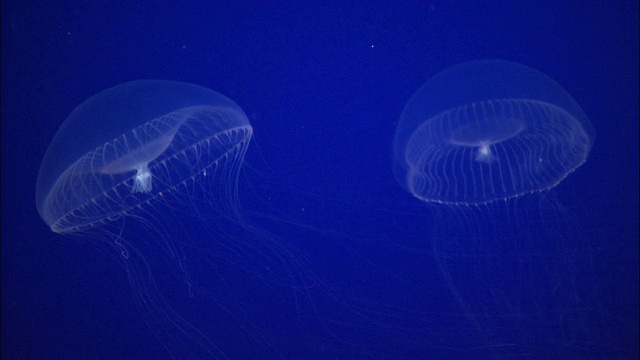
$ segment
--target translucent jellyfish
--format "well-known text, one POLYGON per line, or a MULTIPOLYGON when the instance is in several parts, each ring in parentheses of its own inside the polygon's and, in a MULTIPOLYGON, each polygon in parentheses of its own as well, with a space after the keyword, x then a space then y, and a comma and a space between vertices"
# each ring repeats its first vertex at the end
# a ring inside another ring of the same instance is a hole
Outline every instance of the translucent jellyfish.
POLYGON ((484 60, 471 62, 452 67, 436 75, 421 87, 405 106, 398 125, 395 140, 395 174, 399 183, 417 198, 428 202, 478 204, 507 199, 552 188, 587 160, 594 138, 592 126, 581 108, 565 90, 552 79, 538 71, 522 65, 498 60, 484 60))
POLYGON ((408 192, 428 206, 423 207, 432 216, 419 218, 425 233, 416 240, 430 256, 424 266, 435 265, 445 291, 432 294, 446 307, 432 310, 434 314, 445 314, 450 331, 440 349, 453 349, 451 358, 503 358, 523 356, 537 358, 596 357, 608 352, 597 344, 607 326, 601 321, 595 277, 598 272, 591 267, 597 255, 593 243, 602 241, 589 235, 588 220, 580 218, 580 205, 589 203, 581 193, 571 195, 571 187, 556 187, 587 160, 595 137, 591 123, 575 100, 555 81, 538 71, 522 65, 500 60, 481 60, 456 65, 437 74, 417 91, 404 108, 396 131, 394 166, 396 179, 408 192), (558 199, 558 193, 580 199, 579 204, 563 205, 558 199))
POLYGON ((148 81, 144 80, 127 83, 104 91, 88 99, 74 110, 57 132, 48 149, 40 168, 36 191, 37 207, 41 216, 54 232, 71 233, 88 230, 119 218, 187 184, 195 178, 231 166, 230 172, 237 172, 252 135, 252 128, 244 112, 231 100, 218 93, 195 85, 166 81, 148 81))
POLYGON ((307 282, 315 282, 309 267, 279 238, 241 215, 238 191, 238 178, 253 131, 245 113, 235 102, 216 92, 196 85, 170 81, 142 80, 123 84, 103 91, 85 101, 74 110, 56 133, 44 157, 37 180, 36 205, 42 218, 52 231, 83 240, 87 243, 106 246, 126 271, 133 297, 141 310, 141 314, 165 351, 156 355, 180 358, 226 358, 231 346, 239 346, 246 352, 264 353, 270 347, 258 329, 270 326, 253 309, 245 310, 249 303, 260 300, 246 294, 246 286, 266 296, 304 304, 307 282), (301 291, 299 298, 282 296, 281 291, 287 293, 301 291), (245 312, 251 311, 250 322, 245 312))

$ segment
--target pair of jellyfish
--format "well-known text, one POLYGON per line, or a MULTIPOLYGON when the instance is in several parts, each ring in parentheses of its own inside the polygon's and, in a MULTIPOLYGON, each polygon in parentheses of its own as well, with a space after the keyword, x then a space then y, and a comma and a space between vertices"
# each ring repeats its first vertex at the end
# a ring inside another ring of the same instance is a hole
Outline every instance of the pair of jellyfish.
MULTIPOLYGON (((124 226, 123 218, 146 221, 145 216, 152 214, 156 223, 168 198, 222 203, 236 201, 238 174, 254 132, 245 113, 235 102, 221 94, 197 85, 172 81, 140 80, 127 83, 102 91, 79 105, 61 126, 48 148, 39 171, 36 192, 36 205, 42 220, 56 233, 75 235, 97 234, 108 227, 114 242, 119 243, 122 231, 113 230, 113 223, 124 226), (201 187, 203 199, 188 199, 205 178, 209 187, 201 187), (211 184, 229 191, 215 193, 211 184), (225 199, 215 198, 216 194, 226 194, 225 199)), ((435 206, 481 206, 545 191, 557 185, 586 161, 594 140, 594 131, 586 115, 573 98, 555 81, 542 73, 527 66, 500 60, 478 60, 454 66, 437 74, 423 85, 406 104, 397 126, 394 142, 394 174, 399 184, 417 199, 435 206)), ((237 211, 236 205, 214 207, 219 211, 237 211)))
MULTIPOLYGON (((394 146, 394 172, 399 183, 412 194, 423 201, 453 204, 482 204, 545 190, 554 186, 586 161, 594 138, 592 127, 582 109, 562 87, 549 77, 529 67, 500 60, 481 60, 455 66, 436 75, 418 90, 405 107, 397 128, 394 146)), ((152 205, 154 198, 175 191, 198 175, 227 164, 241 162, 252 135, 252 128, 243 110, 232 100, 214 91, 191 84, 167 81, 143 80, 123 84, 97 94, 76 108, 60 128, 48 149, 39 172, 36 194, 37 208, 44 221, 54 232, 69 233, 94 228, 142 207, 152 205)))

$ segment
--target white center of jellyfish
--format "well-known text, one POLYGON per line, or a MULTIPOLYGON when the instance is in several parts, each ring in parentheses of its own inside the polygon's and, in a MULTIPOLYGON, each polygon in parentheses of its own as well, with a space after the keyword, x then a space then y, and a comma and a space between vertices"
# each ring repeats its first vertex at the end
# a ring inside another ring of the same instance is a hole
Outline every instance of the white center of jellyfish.
POLYGON ((135 175, 134 182, 132 190, 133 193, 143 193, 150 192, 152 188, 152 176, 148 168, 147 164, 145 164, 136 169, 138 173, 135 175))
POLYGON ((491 149, 491 145, 488 143, 482 143, 481 141, 481 145, 478 148, 475 158, 476 161, 485 163, 490 164, 495 160, 495 158, 492 153, 491 149))

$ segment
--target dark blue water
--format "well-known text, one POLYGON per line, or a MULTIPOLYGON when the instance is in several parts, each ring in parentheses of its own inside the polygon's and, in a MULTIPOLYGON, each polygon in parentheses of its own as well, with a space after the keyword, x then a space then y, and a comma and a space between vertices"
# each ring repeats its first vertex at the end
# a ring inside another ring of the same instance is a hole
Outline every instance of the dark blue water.
POLYGON ((636 359, 638 350, 638 5, 632 1, 543 5, 533 1, 509 5, 444 2, 278 5, 195 2, 2 2, 2 357, 6 359, 154 359, 158 358, 411 359, 636 359), (132 218, 116 225, 141 256, 124 259, 114 244, 113 230, 67 237, 52 233, 35 210, 36 179, 42 158, 58 127, 78 104, 102 90, 135 79, 162 79, 195 83, 229 96, 246 112, 255 132, 237 183, 239 200, 231 209, 243 217, 195 216, 180 202, 167 209, 164 227, 147 228, 132 218), (549 191, 493 206, 455 208, 419 202, 397 183, 393 173, 393 141, 400 114, 413 93, 436 72, 468 60, 498 57, 530 66, 555 79, 582 106, 597 134, 586 163, 549 191), (163 246, 168 243, 179 248, 177 256, 163 246))

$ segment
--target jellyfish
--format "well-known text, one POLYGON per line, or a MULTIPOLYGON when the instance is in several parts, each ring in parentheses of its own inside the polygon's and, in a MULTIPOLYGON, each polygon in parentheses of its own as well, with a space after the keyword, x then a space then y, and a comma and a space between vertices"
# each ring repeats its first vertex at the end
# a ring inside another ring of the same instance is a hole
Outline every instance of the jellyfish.
POLYGON ((109 249, 126 272, 132 295, 153 335, 158 338, 162 356, 181 358, 227 358, 232 344, 243 344, 243 348, 260 353, 275 352, 259 330, 268 325, 266 314, 262 319, 247 304, 258 299, 241 291, 247 284, 267 298, 280 298, 302 305, 314 280, 313 272, 282 239, 248 219, 242 213, 238 191, 238 177, 254 131, 243 110, 233 101, 220 93, 194 84, 159 80, 138 80, 113 87, 92 96, 77 107, 60 127, 46 151, 37 180, 36 203, 39 214, 53 232, 109 249), (288 297, 281 293, 298 294, 288 297))
POLYGON ((559 201, 559 195, 572 194, 560 184, 586 162, 595 139, 593 127, 582 108, 555 80, 528 66, 502 60, 477 60, 453 66, 438 73, 420 87, 405 106, 397 126, 394 145, 394 174, 399 184, 426 207, 431 216, 417 220, 427 223, 429 231, 421 238, 425 248, 421 252, 431 254, 430 262, 436 265, 445 292, 433 293, 442 303, 456 304, 456 311, 435 309, 433 313, 447 318, 449 329, 456 329, 439 349, 445 357, 490 358, 519 356, 523 354, 535 358, 590 357, 607 352, 595 345, 602 333, 591 330, 607 328, 598 319, 597 287, 581 286, 580 282, 596 284, 588 278, 595 272, 590 267, 596 254, 591 238, 581 223, 587 221, 559 201))
POLYGON ((551 78, 529 67, 500 60, 483 60, 455 66, 436 75, 416 92, 403 111, 395 137, 394 171, 398 182, 413 195, 424 201, 444 203, 478 204, 507 199, 552 188, 586 161, 594 139, 593 128, 584 112, 571 96, 551 78))

